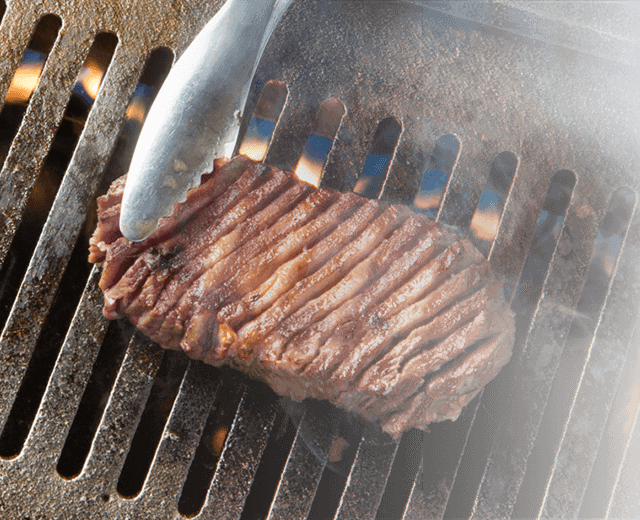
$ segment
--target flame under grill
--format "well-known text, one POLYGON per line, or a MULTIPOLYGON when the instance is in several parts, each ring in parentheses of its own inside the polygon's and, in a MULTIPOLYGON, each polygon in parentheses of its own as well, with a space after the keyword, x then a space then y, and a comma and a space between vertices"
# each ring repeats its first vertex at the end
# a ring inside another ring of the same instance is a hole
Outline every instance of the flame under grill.
POLYGON ((264 162, 294 171, 312 133, 328 140, 327 129, 313 119, 323 100, 341 100, 334 141, 324 150, 323 183, 339 189, 352 189, 369 174, 372 157, 383 156, 378 196, 414 205, 467 232, 503 277, 518 320, 514 359, 454 423, 435 424, 429 433, 410 431, 397 446, 337 417, 333 408, 316 403, 284 411, 274 395, 252 381, 193 362, 171 372, 169 355, 123 325, 111 325, 102 317, 98 267, 89 272, 84 260, 93 202, 111 176, 124 173, 128 153, 145 108, 140 86, 152 51, 163 47, 179 54, 224 1, 145 1, 9 0, 0 25, 0 97, 6 111, 20 101, 27 107, 6 152, 0 175, 0 303, 6 307, 0 345, 0 512, 3 518, 307 518, 376 518, 634 516, 639 494, 639 406, 640 212, 635 211, 640 185, 640 106, 636 95, 639 36, 624 29, 639 13, 628 7, 609 7, 598 30, 580 16, 538 11, 525 2, 379 2, 299 0, 286 13, 267 48, 255 79, 240 133, 249 133, 262 88, 272 79, 287 87, 285 106, 275 119, 264 162), (43 229, 28 227, 47 164, 55 158, 58 131, 73 124, 80 135, 57 182, 43 229), (28 65, 39 73, 20 86, 13 80, 38 23, 48 14, 60 20, 42 67, 36 55, 28 65), (15 405, 29 402, 33 370, 48 354, 51 359, 43 396, 35 398, 33 419, 20 427, 15 405), (146 442, 135 438, 153 402, 158 403, 159 440, 144 464, 130 455, 146 442), (92 433, 81 440, 84 395, 103 384, 92 433), (97 34, 106 29, 113 56, 87 61, 97 34), (77 445, 86 444, 86 455, 71 463, 65 457, 77 445), (135 474, 135 465, 145 465, 137 483, 123 483, 121 474, 135 474), (204 478, 191 503, 182 488, 204 478), (114 365, 103 383, 95 374, 102 363, 114 365), (348 440, 342 459, 334 453, 336 437, 348 440), (99 354, 116 341, 113 358, 99 354), (394 139, 386 138, 384 128, 397 129, 394 139), (83 112, 72 100, 89 101, 83 112))

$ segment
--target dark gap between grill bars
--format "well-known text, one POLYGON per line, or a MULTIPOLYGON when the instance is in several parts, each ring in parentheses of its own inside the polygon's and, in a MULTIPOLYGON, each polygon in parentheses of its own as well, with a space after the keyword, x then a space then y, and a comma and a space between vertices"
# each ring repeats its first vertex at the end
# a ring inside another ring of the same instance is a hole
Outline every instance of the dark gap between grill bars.
POLYGON ((338 509, 341 498, 346 486, 349 473, 354 462, 361 439, 366 426, 362 419, 350 415, 344 414, 339 422, 336 439, 342 439, 340 450, 335 456, 329 455, 329 460, 332 464, 327 464, 322 474, 309 514, 308 518, 322 520, 334 517, 338 509))
POLYGON ((494 159, 482 193, 471 220, 469 237, 476 247, 484 256, 488 258, 493 243, 497 235, 501 218, 508 195, 514 179, 518 163, 517 157, 512 152, 502 152, 494 159))
MULTIPOLYGON (((503 401, 511 373, 526 341, 534 311, 542 292, 543 283, 558 243, 563 224, 568 210, 576 180, 575 174, 567 170, 561 170, 552 177, 534 232, 534 236, 527 255, 520 280, 525 280, 534 279, 538 282, 526 293, 526 302, 522 299, 525 293, 516 292, 516 296, 512 302, 512 309, 516 314, 516 326, 514 352, 510 362, 497 377, 484 388, 480 395, 479 407, 469 427, 469 434, 459 466, 465 471, 458 472, 447 503, 444 517, 467 518, 471 515, 476 492, 482 479, 486 461, 489 456, 495 434, 500 423, 501 413, 505 408, 503 401)), ((512 292, 504 289, 509 296, 512 292)), ((529 288, 527 283, 523 287, 529 288)))
MULTIPOLYGON (((562 170, 554 174, 537 220, 532 239, 515 292, 511 302, 511 308, 517 314, 516 327, 516 345, 524 345, 528 329, 537 305, 542 293, 544 282, 561 233, 576 182, 575 174, 567 170, 562 170)), ((505 285, 505 295, 511 295, 513 290, 505 285)))
MULTIPOLYGON (((92 375, 65 443, 57 468, 60 474, 66 478, 71 478, 79 473, 86 458, 112 385, 133 329, 126 321, 112 322, 109 328, 109 333, 101 350, 93 370, 92 375)), ((167 48, 158 48, 151 53, 132 99, 127 109, 125 121, 113 156, 103 180, 104 190, 108 189, 108 184, 116 178, 125 173, 144 118, 173 61, 173 54, 167 48)), ((96 212, 95 207, 88 213, 80 243, 86 256, 88 238, 94 229, 96 212)), ((74 265, 70 263, 70 269, 74 270, 74 265)))
POLYGON ((12 457, 20 453, 33 422, 58 355, 84 289, 91 267, 86 260, 87 245, 82 240, 78 240, 75 246, 51 308, 49 312, 13 405, 0 438, 0 457, 12 457))
POLYGON ((606 213, 601 223, 593 249, 592 259, 587 272, 580 298, 573 314, 573 318, 565 343, 546 407, 539 428, 535 445, 527 463, 527 471, 524 476, 514 511, 515 517, 537 515, 540 511, 545 494, 545 489, 552 473, 556 454, 578 385, 581 372, 585 364, 589 348, 602 311, 635 203, 635 193, 627 188, 620 188, 612 194, 606 213), (564 418, 561 422, 557 421, 558 416, 564 418))
POLYGON ((579 518, 608 518, 609 512, 625 457, 629 449, 635 421, 640 410, 640 383, 636 377, 640 370, 640 314, 635 320, 635 330, 629 345, 628 355, 621 374, 619 386, 606 425, 590 477, 578 515, 579 518), (625 443, 620 443, 619 432, 624 432, 625 443))
POLYGON ((379 122, 374 135, 370 149, 366 156, 362 171, 359 176, 353 191, 358 194, 365 197, 374 199, 379 197, 383 190, 389 170, 402 130, 401 123, 396 119, 392 117, 388 117, 379 122))
POLYGON ((224 447, 227 435, 233 422, 243 390, 242 375, 225 366, 220 369, 211 369, 213 377, 221 378, 222 384, 216 396, 193 459, 191 464, 177 504, 179 513, 188 518, 196 516, 202 509, 218 463, 220 455, 224 447))
POLYGON ((439 208, 454 167, 460 152, 460 142, 454 135, 448 134, 439 138, 436 142, 432 153, 429 160, 428 166, 423 175, 421 183, 413 201, 413 209, 418 212, 422 213, 429 218, 433 220, 437 219, 439 208))
MULTIPOLYGON (((463 409, 459 418, 454 422, 449 421, 431 424, 428 432, 422 433, 423 447, 423 473, 422 484, 430 515, 437 518, 445 511, 455 510, 456 506, 448 507, 450 490, 457 476, 457 469, 460 463, 461 453, 469 451, 479 456, 473 461, 477 464, 482 462, 482 454, 486 449, 483 442, 486 438, 476 441, 473 447, 469 442, 469 432, 473 426, 487 421, 478 417, 487 415, 478 411, 481 404, 481 397, 477 396, 463 409)), ((429 189, 421 189, 414 202, 415 206, 420 200, 421 193, 430 191, 435 193, 433 207, 427 208, 433 216, 438 214, 447 183, 459 155, 460 143, 454 136, 446 136, 437 142, 442 150, 433 154, 441 157, 448 153, 448 159, 444 167, 441 160, 436 164, 440 169, 436 171, 436 181, 440 178, 440 183, 437 187, 433 178, 426 180, 427 176, 433 177, 428 167, 421 184, 429 189), (444 148, 446 144, 448 152, 444 148)), ((485 188, 501 194, 501 204, 493 210, 494 217, 499 222, 502 217, 508 195, 515 176, 514 155, 509 152, 503 152, 492 163, 485 188)), ((487 256, 495 238, 495 233, 487 242, 481 251, 487 256)), ((457 510, 454 515, 466 513, 457 510)))
MULTIPOLYGON (((99 33, 91 48, 79 75, 61 124, 56 134, 50 151, 28 199, 25 212, 10 249, 0 281, 1 292, 0 297, 0 326, 4 326, 35 247, 41 232, 83 128, 94 98, 88 94, 96 95, 102 79, 115 50, 117 38, 109 33, 99 33), (83 83, 87 85, 88 91, 84 88, 83 83)), ((88 236, 83 236, 79 241, 88 244, 88 236)))
POLYGON ((6 9, 6 5, 4 1, 5 0, 0 0, 0 23, 1 23, 6 9))
POLYGON ((134 498, 141 491, 163 431, 187 367, 188 360, 182 352, 170 351, 165 351, 163 360, 154 379, 154 383, 134 436, 128 453, 119 476, 116 489, 123 498, 134 498))
MULTIPOLYGON (((279 405, 277 409, 275 422, 261 460, 255 475, 254 481, 242 512, 241 520, 252 520, 258 518, 266 519, 286 462, 291 450, 296 434, 296 428, 300 421, 296 408, 292 409, 284 398, 276 398, 279 405)), ((272 393, 274 392, 265 388, 265 392, 272 393)), ((306 475, 302 474, 299 478, 304 479, 306 475)))
POLYGON ((383 520, 401 518, 409 497, 415 479, 421 464, 423 452, 423 440, 424 434, 421 430, 412 429, 404 434, 400 442, 376 515, 376 520, 383 520))
MULTIPOLYGON (((155 49, 150 53, 125 113, 125 119, 122 125, 119 136, 102 179, 97 194, 101 195, 105 193, 113 181, 127 173, 139 135, 149 110, 174 61, 174 55, 172 50, 166 47, 160 47, 155 49)), ((90 214, 95 217, 95 208, 90 214)))
MULTIPOLYGON (((58 16, 51 14, 42 17, 36 26, 32 37, 26 48, 21 61, 13 77, 5 96, 0 115, 0 168, 7 155, 13 139, 21 123, 32 95, 37 86, 39 79, 48 57, 56 41, 62 22, 58 16)), ((0 11, 4 11, 4 6, 0 6, 0 11)))
POLYGON ((95 362, 89 379, 63 447, 57 466, 57 471, 64 478, 73 478, 80 474, 85 462, 111 392, 119 369, 123 360, 128 345, 134 333, 134 327, 125 320, 117 320, 109 323, 106 335, 95 362))
POLYGON ((319 106, 311 133, 306 141, 303 152, 295 168, 294 172, 298 178, 317 187, 321 184, 323 172, 336 135, 346 111, 343 102, 333 98, 323 101, 319 106))
MULTIPOLYGON (((8 89, 0 115, 0 168, 3 163, 22 120, 32 93, 36 86, 49 54, 56 40, 61 23, 60 19, 53 15, 45 15, 39 22, 35 29, 34 34, 26 49, 21 62, 8 89)), ((32 197, 23 218, 24 225, 15 236, 12 247, 7 256, 0 271, 0 328, 2 328, 7 318, 37 241, 38 236, 53 200, 47 193, 47 189, 57 190, 57 186, 49 186, 47 175, 37 182, 32 193, 32 197)))
POLYGON ((280 81, 271 80, 266 83, 259 97, 254 110, 252 119, 239 147, 238 154, 247 156, 256 161, 262 161, 266 155, 276 126, 287 98, 288 92, 287 87, 280 81))
MULTIPOLYGON (((7 268, 3 269, 5 277, 0 282, 3 288, 0 319, 3 326, 6 321, 44 224, 77 142, 102 79, 115 50, 117 38, 109 33, 100 33, 96 38, 80 72, 60 128, 56 134, 52 147, 29 198, 25 214, 16 234, 6 262, 7 268)), ((16 456, 21 450, 36 413, 47 382, 90 271, 90 267, 86 260, 88 236, 81 236, 77 241, 48 316, 0 439, 0 456, 16 456)))

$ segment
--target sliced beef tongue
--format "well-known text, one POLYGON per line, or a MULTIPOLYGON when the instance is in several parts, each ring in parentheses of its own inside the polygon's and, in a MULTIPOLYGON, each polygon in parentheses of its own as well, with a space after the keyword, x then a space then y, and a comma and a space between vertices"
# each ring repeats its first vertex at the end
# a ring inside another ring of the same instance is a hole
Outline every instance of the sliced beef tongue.
POLYGON ((424 428, 431 422, 457 418, 461 410, 509 359, 513 338, 513 317, 489 264, 470 243, 408 209, 326 189, 316 189, 274 168, 267 168, 243 156, 226 163, 218 160, 213 171, 145 241, 133 244, 122 237, 117 226, 125 178, 116 180, 106 195, 98 200, 99 223, 90 245, 90 262, 104 262, 100 285, 105 295, 105 317, 125 316, 164 348, 183 349, 189 356, 216 365, 229 364, 267 382, 278 393, 299 400, 308 397, 322 398, 381 423, 383 429, 395 438, 410 427, 424 428))

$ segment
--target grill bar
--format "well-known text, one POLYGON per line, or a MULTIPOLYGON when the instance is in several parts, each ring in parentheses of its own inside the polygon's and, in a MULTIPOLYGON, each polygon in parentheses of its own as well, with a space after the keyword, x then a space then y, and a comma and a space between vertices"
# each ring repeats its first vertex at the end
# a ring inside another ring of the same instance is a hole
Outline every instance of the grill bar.
POLYGON ((220 384, 220 380, 216 378, 213 370, 199 363, 190 362, 163 433, 145 484, 133 508, 138 514, 151 515, 157 518, 169 517, 176 514, 177 502, 189 468, 220 384))
POLYGON ((427 502, 425 497, 423 481, 424 469, 424 465, 421 465, 415 478, 412 485, 410 495, 407 503, 403 512, 402 520, 422 520, 425 518, 438 518, 425 513, 427 510, 427 502))
MULTIPOLYGON (((23 213, 30 192, 47 155, 56 131, 59 126, 76 77, 92 43, 93 35, 84 31, 75 31, 70 27, 63 24, 56 43, 50 53, 20 127, 7 156, 0 175, 3 180, 0 190, 0 210, 4 217, 0 223, 0 261, 4 260, 23 213)), ((26 13, 21 12, 18 3, 10 5, 6 15, 5 26, 17 16, 28 20, 26 13), (14 8, 19 12, 14 14, 14 8)), ((19 27, 28 36, 33 31, 38 14, 29 8, 30 20, 29 27, 19 27)), ((13 64, 12 71, 6 78, 8 83, 19 63, 13 64)), ((19 59, 29 41, 25 41, 18 55, 19 59)))
MULTIPOLYGON (((570 213, 558 243, 555 256, 548 271, 542 295, 532 322, 527 308, 516 316, 516 344, 513 359, 498 380, 492 383, 492 388, 501 387, 499 394, 506 396, 504 402, 497 406, 489 400, 482 406, 488 406, 499 422, 496 435, 488 457, 477 497, 469 496, 469 510, 479 517, 510 516, 526 467, 526 462, 535 440, 537 432, 558 366, 562 350, 573 319, 573 309, 577 303, 582 287, 581 281, 567 280, 567 273, 577 273, 589 251, 578 249, 585 244, 575 243, 574 236, 585 235, 585 228, 594 229, 595 222, 585 222, 570 213)), ((487 434, 478 430, 474 434, 482 436, 487 434)))
MULTIPOLYGON (((125 92, 121 85, 126 82, 128 73, 140 73, 140 67, 133 71, 123 69, 123 62, 117 62, 113 64, 120 74, 107 74, 102 92, 88 118, 83 139, 79 144, 59 190, 24 279, 0 339, 3 357, 0 372, 4 385, 2 392, 6 396, 0 408, 0 418, 4 417, 13 402, 15 392, 23 376, 60 282, 88 210, 97 190, 100 175, 108 161, 111 150, 115 144, 129 96, 133 93, 133 89, 125 92), (107 112, 121 114, 111 125, 105 123, 107 112)), ((126 56, 115 56, 115 60, 135 61, 126 56)), ((3 186, 10 185, 12 180, 3 182, 3 186)), ((9 213, 14 210, 6 208, 9 213)))
POLYGON ((43 471, 50 473, 55 472, 55 467, 84 390, 91 374, 91 370, 107 330, 108 322, 102 315, 102 296, 97 284, 100 274, 99 269, 94 267, 87 283, 81 300, 55 366, 33 426, 25 444, 24 451, 26 457, 35 456, 43 471))
POLYGON ((398 446, 395 442, 385 443, 385 439, 379 434, 366 430, 363 435, 342 496, 335 519, 344 520, 356 518, 363 519, 374 518, 384 490, 398 446))
POLYGON ((269 513, 268 520, 296 518, 306 518, 310 511, 316 491, 326 465, 332 443, 336 435, 331 429, 331 413, 324 407, 319 414, 316 408, 306 410, 297 428, 296 435, 276 491, 269 513))
POLYGON ((253 385, 249 383, 244 391, 232 426, 230 430, 202 511, 196 518, 200 519, 221 518, 239 518, 252 483, 263 451, 275 419, 275 406, 270 396, 266 396, 253 385))
POLYGON ((103 492, 114 494, 117 479, 125 459, 136 428, 153 384, 153 379, 163 358, 163 352, 155 345, 136 333, 131 341, 119 372, 85 465, 79 478, 103 492))
MULTIPOLYGON (((553 518, 578 515, 579 510, 607 417, 615 396, 633 332, 634 319, 640 306, 640 300, 637 296, 626 294, 624 288, 629 283, 625 273, 636 269, 640 245, 638 234, 625 242, 625 232, 621 237, 624 244, 617 272, 610 289, 610 293, 605 303, 594 338, 590 343, 586 362, 583 366, 579 384, 574 396, 570 414, 563 433, 561 444, 556 454, 551 478, 547 485, 540 516, 553 518)), ((640 230, 640 214, 630 223, 633 229, 640 230)))

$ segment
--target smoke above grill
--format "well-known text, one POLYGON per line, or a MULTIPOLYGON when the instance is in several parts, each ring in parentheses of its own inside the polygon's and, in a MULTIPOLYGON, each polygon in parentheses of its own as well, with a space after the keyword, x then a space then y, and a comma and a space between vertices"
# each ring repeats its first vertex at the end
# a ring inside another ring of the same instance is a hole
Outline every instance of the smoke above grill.
POLYGON ((147 516, 209 518, 224 510, 232 518, 354 518, 635 516, 638 460, 638 280, 640 167, 636 6, 620 3, 574 5, 571 13, 543 2, 391 2, 295 1, 276 30, 257 72, 242 123, 240 151, 256 137, 255 152, 268 163, 292 171, 310 169, 325 186, 351 191, 373 164, 381 173, 372 189, 379 197, 411 205, 475 240, 505 281, 505 291, 517 316, 516 356, 502 375, 453 422, 438 424, 424 435, 412 430, 396 445, 381 444, 374 432, 318 402, 299 408, 279 401, 262 386, 201 364, 174 361, 125 324, 102 319, 98 269, 88 270, 83 241, 94 225, 92 203, 113 178, 125 173, 140 123, 169 66, 224 1, 189 0, 182 3, 0 0, 0 323, 0 426, 0 509, 6 518, 57 514, 87 518, 147 516), (324 130, 317 117, 328 103, 330 130, 324 130), (393 133, 378 146, 374 141, 387 124, 393 133))

